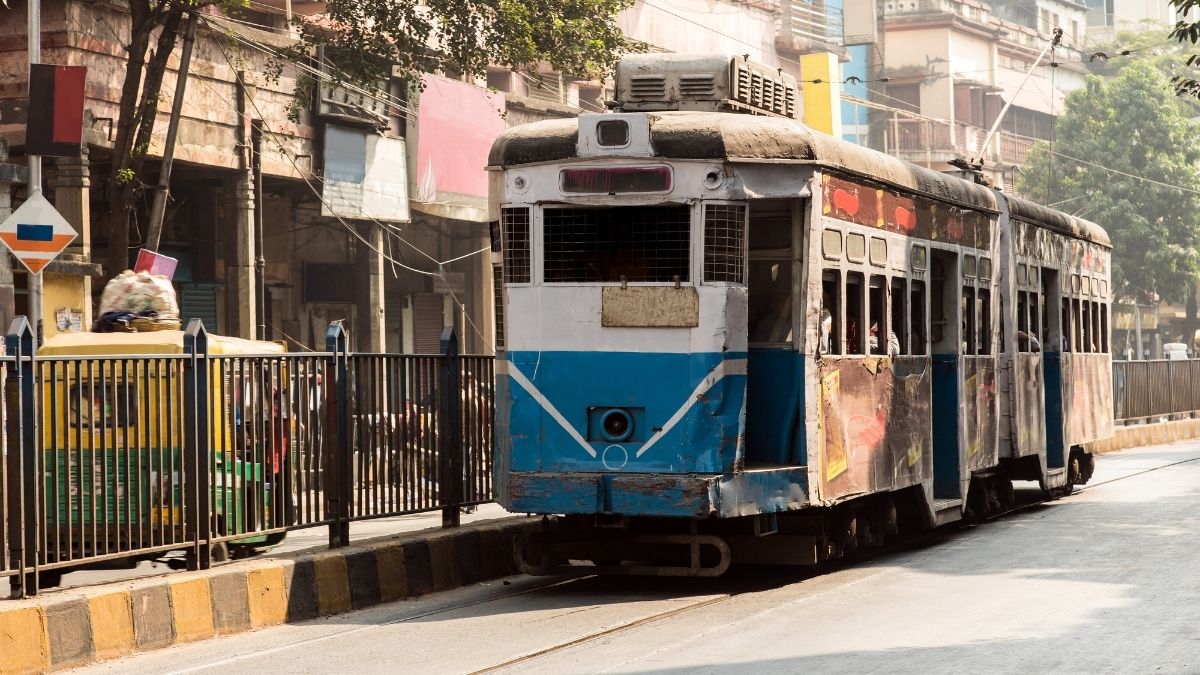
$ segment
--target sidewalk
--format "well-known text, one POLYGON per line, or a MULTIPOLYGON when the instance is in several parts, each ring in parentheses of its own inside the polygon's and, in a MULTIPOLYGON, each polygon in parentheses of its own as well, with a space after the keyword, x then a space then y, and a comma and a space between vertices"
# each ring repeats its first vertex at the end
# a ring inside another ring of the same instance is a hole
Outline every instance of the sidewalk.
MULTIPOLYGON (((441 527, 441 512, 432 512, 371 520, 353 522, 350 526, 351 546, 364 540, 441 527)), ((171 568, 167 564, 159 562, 143 562, 133 569, 82 570, 64 575, 62 583, 59 587, 42 590, 43 595, 60 591, 172 573, 171 568)), ((314 527, 290 532, 283 543, 269 552, 271 556, 307 551, 325 550, 328 542, 328 527, 314 527)), ((511 516, 496 503, 480 505, 475 512, 460 516, 463 525, 511 516)), ((172 553, 171 557, 182 557, 182 553, 172 553)), ((0 596, 7 592, 6 588, 0 591, 0 596)), ((0 607, 6 601, 0 598, 0 607)))

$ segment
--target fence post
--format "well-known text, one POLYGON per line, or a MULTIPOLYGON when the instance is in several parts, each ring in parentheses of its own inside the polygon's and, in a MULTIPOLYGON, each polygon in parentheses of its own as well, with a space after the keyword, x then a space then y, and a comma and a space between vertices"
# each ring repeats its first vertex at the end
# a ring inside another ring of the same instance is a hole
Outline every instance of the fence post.
POLYGON ((6 339, 6 353, 14 359, 8 365, 9 390, 5 400, 8 442, 6 467, 9 556, 10 566, 19 571, 31 566, 35 570, 28 574, 18 573, 10 578, 11 591, 16 598, 38 593, 37 574, 37 549, 41 484, 41 476, 37 469, 37 433, 36 398, 34 394, 34 335, 27 317, 18 316, 11 322, 6 339))
POLYGON ((191 549, 188 559, 188 569, 207 569, 211 566, 212 524, 212 481, 211 406, 211 367, 208 357, 208 336, 200 319, 191 319, 183 337, 184 353, 187 357, 184 363, 183 424, 184 435, 185 473, 183 484, 182 504, 186 534, 190 541, 191 549))
POLYGON ((438 454, 440 491, 443 503, 442 522, 444 528, 458 527, 460 523, 460 511, 463 487, 463 461, 461 437, 461 418, 459 409, 461 402, 458 343, 453 327, 446 327, 440 339, 441 356, 439 376, 438 425, 438 454))
POLYGON ((353 492, 352 467, 353 444, 350 429, 348 366, 349 362, 347 332, 339 320, 330 324, 326 334, 326 350, 332 354, 334 382, 329 391, 333 396, 333 440, 327 446, 334 454, 329 466, 333 469, 331 479, 326 482, 326 513, 331 519, 329 527, 329 548, 337 548, 349 545, 349 525, 353 492))

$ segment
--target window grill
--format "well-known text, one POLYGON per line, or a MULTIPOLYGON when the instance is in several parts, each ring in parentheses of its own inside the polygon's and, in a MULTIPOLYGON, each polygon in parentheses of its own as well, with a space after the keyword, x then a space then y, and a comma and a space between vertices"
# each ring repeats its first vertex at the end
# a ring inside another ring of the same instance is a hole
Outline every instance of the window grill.
POLYGON ((744 283, 745 249, 745 205, 707 204, 705 208, 705 226, 704 277, 705 281, 740 283, 744 283))
POLYGON ((502 212, 504 235, 503 247, 504 251, 504 280, 509 283, 531 283, 530 246, 530 214, 528 208, 504 208, 502 212))
POLYGON ((549 283, 560 282, 590 283, 627 281, 632 282, 672 282, 677 276, 682 282, 689 279, 690 218, 688 206, 666 206, 662 207, 624 207, 597 209, 555 208, 543 211, 543 230, 545 251, 544 280, 549 283))
POLYGON ((493 282, 495 326, 495 348, 498 350, 503 348, 505 344, 505 334, 503 292, 504 277, 503 273, 503 269, 501 265, 493 265, 493 282))

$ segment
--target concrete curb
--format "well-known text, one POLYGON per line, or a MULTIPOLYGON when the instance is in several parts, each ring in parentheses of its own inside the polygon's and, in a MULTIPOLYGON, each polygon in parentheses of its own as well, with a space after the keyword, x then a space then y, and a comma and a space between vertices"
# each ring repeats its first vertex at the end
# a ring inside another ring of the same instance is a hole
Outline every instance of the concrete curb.
POLYGON ((1113 438, 1087 444, 1088 449, 1093 453, 1101 454, 1139 447, 1168 444, 1180 441, 1200 438, 1200 419, 1185 419, 1146 424, 1126 426, 1115 426, 1113 438))
POLYGON ((0 674, 39 673, 69 668, 143 651, 276 625, 322 617, 517 573, 514 552, 516 538, 539 521, 518 517, 472 524, 453 530, 430 530, 365 541, 351 547, 242 561, 199 572, 184 572, 57 593, 20 601, 0 601, 0 674))

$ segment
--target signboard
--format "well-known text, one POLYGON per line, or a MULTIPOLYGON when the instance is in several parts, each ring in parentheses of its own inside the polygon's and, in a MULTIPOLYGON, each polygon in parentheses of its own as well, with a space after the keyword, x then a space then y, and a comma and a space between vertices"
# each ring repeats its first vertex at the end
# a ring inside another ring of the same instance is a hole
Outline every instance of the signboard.
POLYGON ((432 286, 433 292, 443 294, 456 293, 466 293, 466 277, 465 272, 445 272, 441 277, 433 277, 432 286))
POLYGON ((326 125, 325 134, 322 215, 355 219, 369 219, 394 222, 408 222, 410 218, 408 206, 408 184, 405 141, 349 127, 326 125))
POLYGON ((87 68, 82 66, 68 66, 44 64, 34 64, 30 66, 29 105, 25 154, 64 157, 81 157, 85 92, 87 68))
POLYGON ((134 268, 135 273, 144 271, 154 275, 159 275, 167 277, 169 279, 173 279, 178 264, 178 260, 174 258, 144 249, 140 249, 134 268))
POLYGON ((38 274, 66 248, 77 236, 77 232, 40 193, 31 196, 0 225, 0 239, 20 262, 33 274, 38 274))

